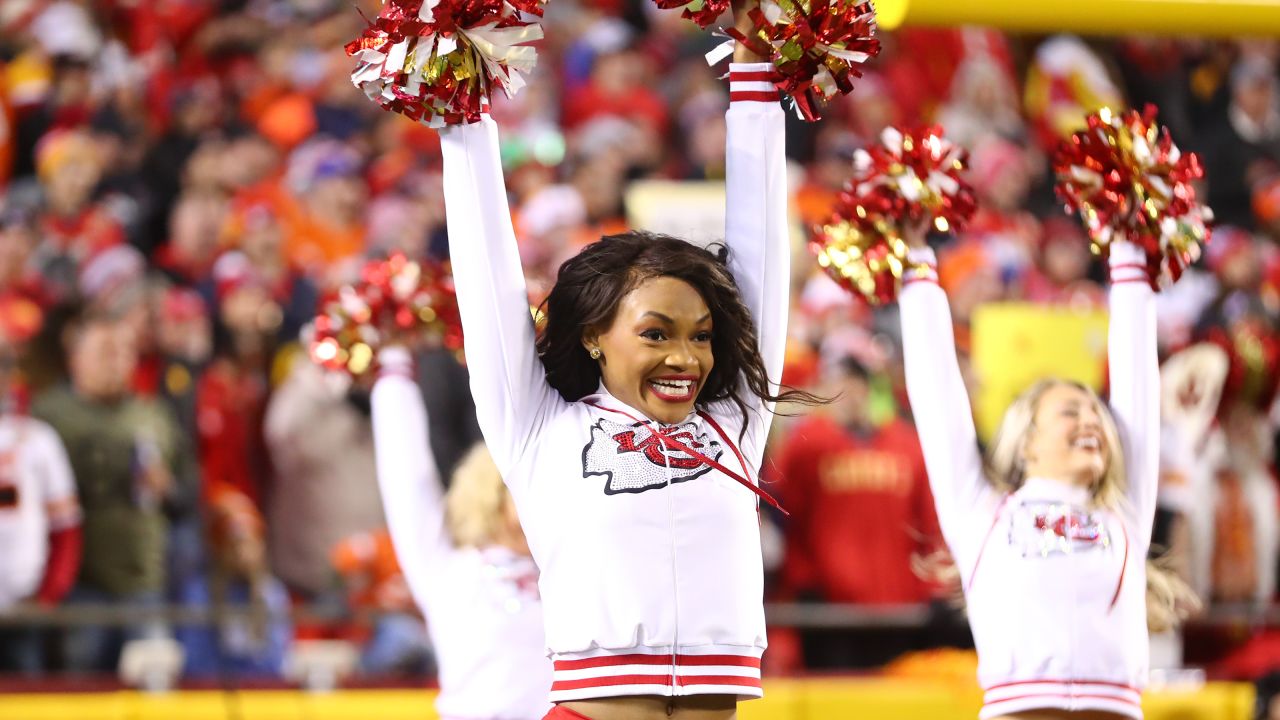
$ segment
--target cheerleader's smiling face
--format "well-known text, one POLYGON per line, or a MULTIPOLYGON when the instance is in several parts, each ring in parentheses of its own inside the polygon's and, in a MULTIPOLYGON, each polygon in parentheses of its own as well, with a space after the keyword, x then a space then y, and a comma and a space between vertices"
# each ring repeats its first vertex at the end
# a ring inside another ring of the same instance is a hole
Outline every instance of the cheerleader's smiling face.
POLYGON ((1111 452, 1104 423, 1106 411, 1090 393, 1069 383, 1056 383, 1043 392, 1035 409, 1033 426, 1029 431, 1024 451, 1027 475, 1067 481, 1092 488, 1102 479, 1110 462, 1111 452))
POLYGON ((691 284, 673 277, 661 276, 642 281, 622 298, 610 326, 602 332, 590 331, 583 335, 583 344, 589 353, 600 350, 599 364, 604 385, 611 395, 656 421, 668 424, 681 422, 693 411, 697 397, 714 365, 712 346, 712 314, 705 300, 691 284))

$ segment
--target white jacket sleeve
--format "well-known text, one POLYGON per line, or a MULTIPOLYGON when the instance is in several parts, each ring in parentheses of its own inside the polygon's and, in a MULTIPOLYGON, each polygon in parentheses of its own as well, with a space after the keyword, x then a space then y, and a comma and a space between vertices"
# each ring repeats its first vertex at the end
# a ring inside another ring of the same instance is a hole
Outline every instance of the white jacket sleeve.
POLYGON ((1157 350, 1155 296, 1147 281, 1144 253, 1141 248, 1126 242, 1116 242, 1111 249, 1110 259, 1111 284, 1109 306, 1110 311, 1108 348, 1110 405, 1120 432, 1125 462, 1126 490, 1139 542, 1149 543, 1155 514, 1159 475, 1160 401, 1160 375, 1157 350))
POLYGON ((75 477, 62 441, 53 428, 43 422, 33 419, 26 419, 34 431, 28 440, 36 449, 44 481, 42 488, 44 506, 51 530, 61 530, 76 526, 83 520, 78 500, 75 477))
POLYGON ((444 562, 453 549, 446 530, 444 496, 436 464, 430 450, 428 418, 419 388, 412 379, 412 364, 408 352, 401 348, 387 348, 379 353, 380 372, 370 398, 377 476, 388 528, 397 559, 415 602, 428 617, 432 592, 446 581, 439 575, 444 562))
POLYGON ((548 414, 562 402, 548 384, 540 361, 536 356, 534 328, 508 205, 499 155, 497 127, 487 115, 478 123, 448 127, 441 131, 447 223, 451 261, 463 327, 466 356, 479 426, 500 471, 510 484, 513 465, 533 443, 548 414))
MULTIPOLYGON (((760 349, 772 389, 776 392, 783 368, 789 308, 790 256, 787 213, 788 196, 784 121, 776 90, 769 80, 772 66, 768 63, 735 63, 730 66, 730 107, 727 113, 726 182, 726 218, 725 241, 730 253, 730 267, 744 300, 756 324, 760 349)), ((751 412, 742 450, 753 464, 759 466, 772 417, 772 403, 762 404, 749 393, 744 393, 751 412)))
POLYGON ((911 250, 912 259, 926 262, 930 269, 926 276, 906 282, 899 299, 907 389, 940 524, 949 545, 955 551, 958 544, 968 541, 958 530, 959 523, 996 495, 984 475, 970 403, 957 359, 952 318, 945 292, 937 283, 936 260, 930 248, 911 250))

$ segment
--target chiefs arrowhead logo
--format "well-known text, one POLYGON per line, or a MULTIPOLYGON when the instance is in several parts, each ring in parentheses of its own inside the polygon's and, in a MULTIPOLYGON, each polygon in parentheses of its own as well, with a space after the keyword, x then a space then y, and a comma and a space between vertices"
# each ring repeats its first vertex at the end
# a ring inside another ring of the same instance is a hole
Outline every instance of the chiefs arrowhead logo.
MULTIPOLYGON (((604 490, 605 494, 636 493, 667 485, 669 473, 671 483, 686 482, 707 473, 711 466, 681 450, 669 448, 648 425, 643 423, 623 424, 600 418, 591 429, 591 439, 583 451, 583 477, 604 476, 606 481, 604 490)), ((668 436, 682 445, 717 462, 724 451, 721 443, 700 432, 696 423, 686 423, 671 431, 668 436)))
POLYGON ((1055 502, 1033 500, 1023 502, 1014 510, 1010 527, 1010 543, 1021 547, 1024 556, 1043 556, 1076 553, 1111 548, 1112 542, 1102 516, 1089 510, 1055 502))

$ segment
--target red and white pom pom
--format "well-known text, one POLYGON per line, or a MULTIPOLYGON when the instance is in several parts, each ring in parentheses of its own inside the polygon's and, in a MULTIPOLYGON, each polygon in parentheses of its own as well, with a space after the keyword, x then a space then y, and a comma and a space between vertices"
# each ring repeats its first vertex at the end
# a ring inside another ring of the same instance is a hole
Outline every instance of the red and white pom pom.
POLYGON ((967 153, 944 138, 939 127, 905 130, 889 127, 882 134, 880 144, 855 153, 853 178, 839 197, 831 220, 815 230, 815 239, 811 245, 820 265, 839 283, 874 306, 895 300, 905 278, 914 272, 927 273, 929 269, 908 260, 908 245, 903 236, 905 228, 930 224, 942 233, 963 228, 977 208, 973 190, 960 174, 967 168, 967 153))
POLYGON ((362 270, 360 279, 356 284, 343 286, 323 299, 317 316, 306 331, 305 340, 312 360, 328 369, 345 371, 354 376, 363 374, 373 367, 377 351, 390 338, 421 333, 432 341, 454 350, 462 350, 462 336, 452 276, 443 265, 414 263, 398 252, 385 260, 369 261, 362 270))
POLYGON ((1193 183, 1205 174, 1196 153, 1181 153, 1166 129, 1155 123, 1156 107, 1148 105, 1141 114, 1132 110, 1118 115, 1105 108, 1087 117, 1087 128, 1061 144, 1055 156, 1056 189, 1068 212, 1079 213, 1096 253, 1107 256, 1112 242, 1124 239, 1145 249, 1148 276, 1154 289, 1176 282, 1186 267, 1199 257, 1202 244, 1210 238, 1211 209, 1198 201, 1193 183))
MULTIPOLYGON (((725 30, 728 35, 774 65, 777 76, 774 86, 790 97, 801 117, 810 122, 820 119, 819 106, 836 95, 851 93, 854 78, 862 77, 861 65, 879 53, 874 7, 866 0, 810 0, 806 3, 787 0, 764 0, 748 12, 753 28, 746 34, 733 27, 725 30)), ((732 42, 707 55, 713 65, 732 51, 732 42)))
POLYGON ((526 43, 542 38, 542 26, 524 19, 524 15, 542 16, 542 0, 386 0, 376 20, 345 48, 348 55, 359 61, 351 81, 384 109, 390 110, 432 127, 475 122, 487 108, 494 86, 512 96, 525 85, 524 75, 536 65, 537 51, 526 43))
POLYGON ((958 231, 971 219, 976 209, 976 198, 972 188, 962 175, 968 164, 967 152, 946 139, 938 125, 914 129, 887 128, 882 132, 880 144, 856 152, 854 159, 854 175, 846 201, 861 207, 860 213, 875 218, 884 218, 898 224, 913 224, 928 220, 939 232, 958 231))
POLYGON ((682 17, 693 21, 701 28, 706 29, 731 6, 730 0, 655 0, 656 6, 661 9, 674 9, 683 8, 682 17))

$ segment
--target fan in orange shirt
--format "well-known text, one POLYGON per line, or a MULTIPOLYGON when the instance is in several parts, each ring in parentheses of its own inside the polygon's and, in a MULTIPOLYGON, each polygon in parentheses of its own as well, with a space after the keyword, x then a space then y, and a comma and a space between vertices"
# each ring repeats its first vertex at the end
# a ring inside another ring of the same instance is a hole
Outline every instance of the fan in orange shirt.
POLYGON ((289 191, 278 193, 278 206, 284 237, 284 251, 291 264, 312 273, 339 262, 359 256, 365 248, 365 232, 363 217, 368 191, 361 173, 363 161, 359 153, 343 143, 333 140, 319 140, 304 145, 292 154, 285 180, 289 191))

